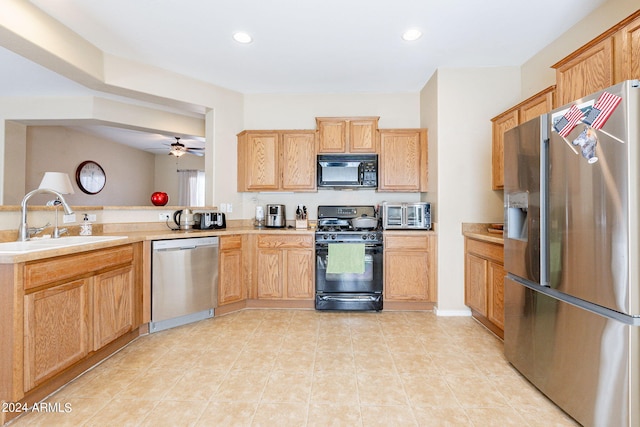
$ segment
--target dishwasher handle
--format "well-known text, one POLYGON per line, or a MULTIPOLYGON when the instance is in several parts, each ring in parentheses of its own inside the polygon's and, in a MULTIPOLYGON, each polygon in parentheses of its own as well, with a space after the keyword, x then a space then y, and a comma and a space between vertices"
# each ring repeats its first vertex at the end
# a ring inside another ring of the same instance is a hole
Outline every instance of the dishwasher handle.
POLYGON ((179 251, 182 250, 192 250, 200 248, 213 247, 218 247, 219 237, 205 237, 203 238, 170 239, 164 240, 153 240, 152 245, 153 252, 179 251))

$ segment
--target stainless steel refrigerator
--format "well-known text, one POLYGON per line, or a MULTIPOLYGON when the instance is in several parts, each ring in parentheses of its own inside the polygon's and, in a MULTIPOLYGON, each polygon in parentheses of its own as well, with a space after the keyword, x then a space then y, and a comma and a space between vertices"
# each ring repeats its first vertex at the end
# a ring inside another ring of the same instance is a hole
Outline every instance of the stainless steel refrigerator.
POLYGON ((637 80, 624 82, 564 106, 505 133, 505 280, 505 322, 504 345, 506 358, 540 390, 583 426, 640 426, 640 205, 640 88, 637 80))

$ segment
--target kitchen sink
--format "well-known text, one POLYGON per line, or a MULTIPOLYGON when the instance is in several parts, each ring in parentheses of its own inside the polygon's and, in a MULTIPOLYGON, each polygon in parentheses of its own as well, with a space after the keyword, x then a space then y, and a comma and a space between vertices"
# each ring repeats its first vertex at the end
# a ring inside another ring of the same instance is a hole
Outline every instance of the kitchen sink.
POLYGON ((76 246, 122 239, 126 239, 126 236, 68 236, 55 239, 50 238, 34 239, 27 241, 17 241, 0 243, 0 254, 8 254, 6 253, 16 254, 47 250, 58 249, 72 246, 76 246))

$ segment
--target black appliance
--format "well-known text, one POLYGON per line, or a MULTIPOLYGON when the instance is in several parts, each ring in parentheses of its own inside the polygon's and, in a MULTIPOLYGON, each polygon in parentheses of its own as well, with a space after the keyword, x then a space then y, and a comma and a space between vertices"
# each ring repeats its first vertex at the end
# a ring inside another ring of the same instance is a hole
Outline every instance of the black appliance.
POLYGON ((222 229, 226 228, 226 219, 225 214, 220 212, 211 211, 209 212, 196 212, 193 214, 194 222, 194 229, 222 229))
POLYGON ((378 162, 378 157, 374 154, 345 154, 341 155, 317 155, 317 188, 347 188, 352 189, 363 188, 376 189, 378 180, 377 176, 378 162))
POLYGON ((383 237, 382 230, 379 225, 371 229, 357 229, 352 226, 351 219, 361 217, 376 217, 376 211, 374 206, 318 206, 317 228, 315 236, 316 270, 316 286, 315 309, 320 310, 379 311, 383 309, 383 237), (364 249, 364 268, 360 271, 350 271, 332 272, 331 260, 329 258, 329 252, 337 253, 344 249, 349 250, 354 249, 359 250, 364 249))

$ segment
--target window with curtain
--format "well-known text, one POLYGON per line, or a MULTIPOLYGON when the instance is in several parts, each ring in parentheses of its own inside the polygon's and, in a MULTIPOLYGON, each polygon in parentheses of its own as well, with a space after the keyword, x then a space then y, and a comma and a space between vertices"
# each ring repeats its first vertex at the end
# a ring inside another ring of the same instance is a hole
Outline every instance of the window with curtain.
POLYGON ((205 175, 204 171, 196 170, 178 170, 178 181, 179 185, 178 192, 178 199, 179 205, 195 207, 205 205, 205 175))

